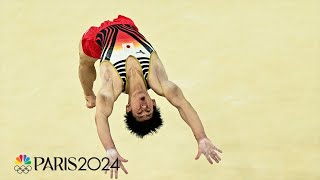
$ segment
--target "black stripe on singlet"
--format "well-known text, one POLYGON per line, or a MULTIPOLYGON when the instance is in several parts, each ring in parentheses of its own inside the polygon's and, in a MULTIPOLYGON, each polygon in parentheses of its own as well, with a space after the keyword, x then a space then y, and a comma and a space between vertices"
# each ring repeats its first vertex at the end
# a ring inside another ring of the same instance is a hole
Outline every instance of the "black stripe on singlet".
POLYGON ((121 63, 123 63, 127 60, 121 60, 117 62, 112 65, 116 66, 121 63))
POLYGON ((122 73, 126 73, 125 69, 117 69, 117 70, 119 74, 122 73))
POLYGON ((117 66, 113 66, 116 68, 114 69, 118 69, 117 70, 121 68, 125 68, 125 64, 117 66))
POLYGON ((118 71, 118 72, 123 71, 125 71, 125 66, 121 66, 115 69, 119 70, 118 71))
POLYGON ((144 68, 148 68, 149 66, 149 64, 145 65, 141 65, 142 69, 144 68))
POLYGON ((111 56, 111 54, 113 50, 114 46, 116 42, 118 31, 117 27, 116 29, 115 27, 115 33, 112 38, 111 44, 107 52, 107 55, 105 59, 108 59, 109 60, 111 56))
POLYGON ((152 46, 143 35, 132 27, 130 25, 130 27, 122 25, 121 23, 119 26, 133 33, 138 36, 143 40, 146 42, 144 43, 147 43, 150 47, 154 48, 152 46))
POLYGON ((107 27, 106 30, 108 32, 106 37, 105 38, 106 40, 104 46, 102 54, 101 52, 101 58, 100 56, 101 61, 104 60, 103 57, 109 45, 111 38, 114 34, 115 30, 113 28, 107 27))
POLYGON ((148 64, 149 66, 149 62, 147 61, 139 61, 141 65, 145 65, 148 64))
POLYGON ((147 74, 149 69, 144 69, 143 72, 144 76, 145 75, 147 74))
POLYGON ((114 27, 110 26, 105 29, 111 30, 110 36, 108 38, 107 36, 107 41, 104 47, 103 51, 101 55, 101 61, 104 60, 110 60, 111 54, 115 44, 118 32, 118 29, 114 27), (107 53, 106 56, 105 56, 105 53, 107 53), (104 56, 106 57, 104 58, 103 58, 104 56))
POLYGON ((148 70, 149 66, 148 64, 142 64, 140 63, 142 69, 146 69, 147 68, 148 70))
POLYGON ((96 42, 99 46, 101 50, 103 49, 103 45, 104 43, 103 42, 105 38, 107 35, 106 36, 107 33, 105 29, 104 31, 100 31, 96 36, 96 42))
POLYGON ((151 61, 147 60, 137 60, 141 63, 149 63, 151 61))
POLYGON ((104 29, 102 29, 96 36, 96 41, 99 46, 101 50, 103 50, 106 44, 106 42, 108 38, 112 32, 110 34, 110 29, 108 28, 104 29))
POLYGON ((139 57, 141 58, 137 58, 141 65, 145 64, 149 64, 150 62, 149 58, 141 57, 143 58, 139 57))
POLYGON ((115 25, 117 28, 125 33, 126 33, 136 40, 142 45, 143 45, 146 50, 150 53, 152 53, 153 49, 151 48, 139 38, 134 34, 131 32, 117 25, 115 25))
POLYGON ((148 65, 142 64, 141 67, 142 70, 147 69, 149 69, 149 66, 148 65))
POLYGON ((149 58, 147 57, 139 57, 136 59, 141 60, 149 60, 149 58))

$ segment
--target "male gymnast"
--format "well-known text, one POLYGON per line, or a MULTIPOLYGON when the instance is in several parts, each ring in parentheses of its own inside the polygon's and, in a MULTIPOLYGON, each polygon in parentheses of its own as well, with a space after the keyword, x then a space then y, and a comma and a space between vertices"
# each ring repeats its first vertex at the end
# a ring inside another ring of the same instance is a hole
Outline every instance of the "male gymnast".
MULTIPOLYGON (((139 31, 131 19, 120 15, 112 21, 105 21, 98 27, 92 26, 83 36, 79 45, 79 54, 80 58, 79 73, 79 78, 83 89, 87 107, 92 108, 96 106, 95 120, 98 134, 101 142, 107 153, 107 157, 113 162, 118 158, 119 166, 126 174, 128 173, 122 163, 128 160, 122 158, 117 150, 110 133, 110 129, 108 119, 112 112, 114 103, 122 92, 128 95, 128 102, 126 106, 125 122, 129 131, 142 139, 145 135, 156 133, 158 129, 162 126, 162 121, 160 113, 155 100, 150 97, 148 93, 148 89, 152 89, 157 95, 165 97, 173 106, 177 108, 182 118, 190 127, 198 144, 198 152, 195 159, 198 160, 202 153, 212 165, 214 160, 217 164, 221 159, 217 153, 218 152, 222 153, 207 137, 200 119, 196 112, 189 102, 187 101, 179 87, 168 79, 165 69, 153 47, 139 31), (93 84, 96 78, 96 72, 94 64, 100 58, 100 76, 102 81, 102 85, 96 97, 93 91, 93 84)), ((118 177, 118 170, 111 168, 110 177, 113 178, 113 173, 118 177)))

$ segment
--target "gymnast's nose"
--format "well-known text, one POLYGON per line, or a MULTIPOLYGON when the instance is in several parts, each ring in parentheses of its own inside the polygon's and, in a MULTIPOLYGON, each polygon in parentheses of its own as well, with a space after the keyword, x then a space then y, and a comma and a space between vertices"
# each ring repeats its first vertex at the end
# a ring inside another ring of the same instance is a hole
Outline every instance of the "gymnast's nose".
POLYGON ((147 104, 146 105, 142 105, 141 108, 142 110, 146 112, 150 112, 150 109, 147 104))

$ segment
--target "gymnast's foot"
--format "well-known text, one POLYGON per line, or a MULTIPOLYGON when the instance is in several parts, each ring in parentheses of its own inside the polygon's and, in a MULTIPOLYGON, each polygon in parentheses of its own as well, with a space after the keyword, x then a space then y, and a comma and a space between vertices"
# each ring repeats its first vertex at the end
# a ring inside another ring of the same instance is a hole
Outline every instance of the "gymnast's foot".
POLYGON ((96 98, 95 94, 87 96, 85 94, 86 104, 87 108, 92 108, 96 106, 96 98))

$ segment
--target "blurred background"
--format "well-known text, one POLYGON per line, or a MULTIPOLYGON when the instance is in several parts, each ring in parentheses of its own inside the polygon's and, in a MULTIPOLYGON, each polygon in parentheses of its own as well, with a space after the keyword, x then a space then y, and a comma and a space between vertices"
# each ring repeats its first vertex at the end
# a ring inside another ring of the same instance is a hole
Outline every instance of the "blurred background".
MULTIPOLYGON (((150 91, 160 108, 164 119, 164 124, 159 133, 141 140, 133 136, 125 128, 123 118, 128 95, 121 95, 115 105, 110 121, 112 136, 121 155, 129 160, 125 165, 130 174, 119 173, 119 179, 127 180, 161 180, 165 179, 204 180, 273 180, 277 179, 304 180, 320 179, 320 132, 320 69, 320 1, 313 0, 225 1, 208 0, 198 1, 167 0, 159 1, 105 1, 101 0, 81 1, 0 0, 0 36, 1 40, 0 67, 0 109, 1 167, 0 179, 88 179, 110 179, 102 171, 73 172, 69 171, 32 171, 27 174, 18 174, 13 170, 15 157, 22 153, 30 156, 59 157, 103 157, 105 152, 97 136, 94 119, 95 109, 87 109, 78 77, 78 44, 84 32, 91 26, 98 26, 102 21, 114 19, 120 14, 130 17, 157 51, 166 69, 170 79, 181 87, 185 95, 197 111, 204 125, 208 137, 223 151, 221 163, 210 165, 203 156, 198 161, 194 161, 197 151, 197 144, 190 129, 180 117, 178 111, 163 98, 157 96, 150 91)), ((98 76, 94 89, 99 89, 100 81, 98 76)))

